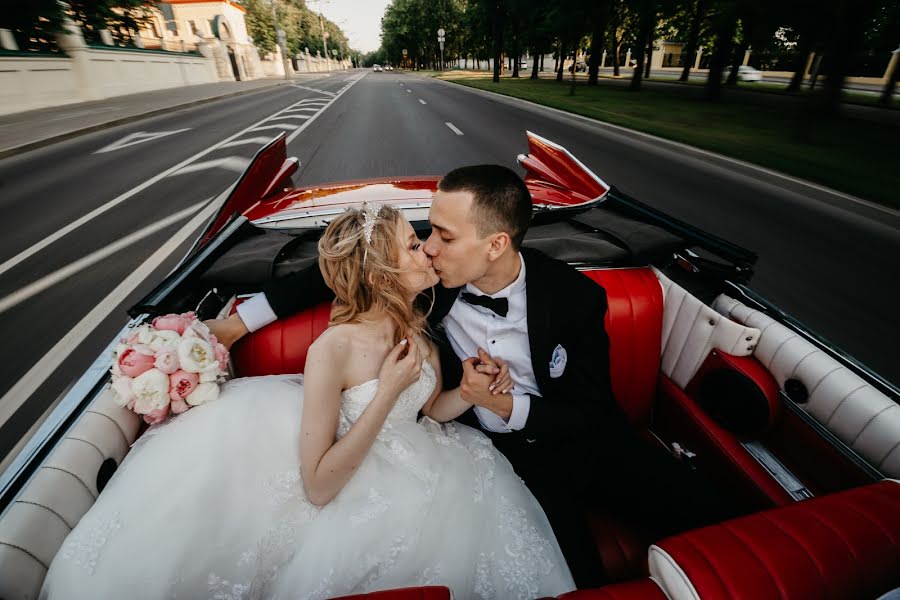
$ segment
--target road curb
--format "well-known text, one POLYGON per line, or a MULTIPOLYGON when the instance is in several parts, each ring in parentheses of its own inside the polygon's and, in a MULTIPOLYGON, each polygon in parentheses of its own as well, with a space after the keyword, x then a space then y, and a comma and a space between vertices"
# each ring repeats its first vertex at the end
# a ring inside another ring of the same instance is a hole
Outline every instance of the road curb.
POLYGON ((671 146, 676 149, 694 153, 699 156, 711 158, 803 186, 858 204, 872 210, 879 211, 895 217, 900 217, 900 211, 826 186, 785 173, 701 148, 578 114, 540 104, 512 96, 473 87, 434 77, 409 73, 421 78, 435 81, 474 93, 527 105, 532 108, 547 111, 593 124, 639 140, 650 141, 671 146))
POLYGON ((247 90, 240 90, 219 95, 190 101, 111 120, 38 140, 10 148, 0 150, 0 159, 16 155, 49 145, 70 139, 89 133, 136 121, 167 112, 191 107, 204 104, 223 99, 265 91, 291 84, 288 80, 247 90))

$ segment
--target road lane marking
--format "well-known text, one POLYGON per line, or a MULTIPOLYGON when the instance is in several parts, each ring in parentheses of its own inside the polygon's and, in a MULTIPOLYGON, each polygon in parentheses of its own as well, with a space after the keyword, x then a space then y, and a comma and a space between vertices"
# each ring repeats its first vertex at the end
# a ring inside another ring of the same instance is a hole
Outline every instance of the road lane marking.
POLYGON ((428 103, 422 99, 419 99, 419 102, 424 105, 425 105, 428 103))
POLYGON ((465 134, 450 122, 446 122, 445 125, 449 128, 455 133, 460 136, 464 135, 465 134))
POLYGON ((181 220, 194 213, 205 205, 210 200, 207 199, 128 235, 119 240, 73 262, 29 284, 4 298, 0 298, 0 314, 85 269, 127 247, 181 220))
POLYGON ((76 349, 88 336, 117 307, 164 261, 193 233, 210 219, 220 207, 220 203, 212 202, 198 213, 124 280, 86 315, 12 386, 0 399, 0 426, 6 422, 37 390, 76 349))
POLYGON ((238 140, 224 144, 219 148, 227 148, 241 145, 254 144, 264 145, 271 141, 270 138, 262 137, 254 137, 242 140, 238 140))
POLYGON ((243 173, 249 165, 252 159, 235 156, 231 156, 218 159, 216 159, 199 163, 195 163, 184 167, 171 176, 187 174, 215 168, 220 168, 232 171, 236 173, 243 173))
POLYGON ((407 92, 410 93, 411 93, 411 90, 410 89, 406 89, 407 92))
POLYGON ((326 95, 329 96, 335 96, 335 93, 319 89, 309 87, 296 84, 293 84, 292 87, 326 95))
POLYGON ((291 119, 299 119, 303 120, 311 118, 311 115, 281 115, 283 116, 273 117, 272 120, 291 119))
MULTIPOLYGON (((0 264, 0 275, 24 261, 73 231, 172 174, 200 158, 209 154, 220 148, 225 144, 236 140, 274 117, 278 116, 297 106, 295 103, 262 119, 246 128, 191 156, 166 170, 161 172, 140 184, 98 207, 35 244, 0 264)), ((315 116, 293 133, 291 139, 315 118, 315 116)), ((282 129, 290 129, 294 126, 286 125, 277 128, 282 129)), ((324 111, 333 99, 319 111, 324 111)))
POLYGON ((287 137, 286 142, 290 143, 322 114, 342 95, 366 75, 366 73, 363 73, 352 81, 336 95, 325 105, 308 120, 287 137))
POLYGON ((259 131, 275 129, 279 129, 292 130, 296 128, 296 125, 287 124, 274 124, 270 125, 266 125, 254 128, 250 131, 259 131))
POLYGON ((178 129, 180 130, 149 133, 144 131, 132 133, 92 153, 97 154, 104 153, 136 145, 145 142, 183 132, 191 130, 191 128, 178 129))

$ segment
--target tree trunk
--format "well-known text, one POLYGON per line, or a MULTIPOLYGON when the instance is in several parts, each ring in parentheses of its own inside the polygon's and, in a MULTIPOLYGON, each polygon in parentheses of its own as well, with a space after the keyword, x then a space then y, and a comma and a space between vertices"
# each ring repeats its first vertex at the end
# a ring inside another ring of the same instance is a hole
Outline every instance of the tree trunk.
POLYGON ((538 47, 534 47, 532 51, 533 53, 533 59, 532 72, 529 79, 538 80, 539 62, 542 62, 543 58, 542 54, 539 54, 540 51, 538 47))
POLYGON ((900 64, 895 64, 894 68, 879 97, 879 103, 888 106, 891 104, 892 99, 898 78, 898 73, 900 73, 900 64))
POLYGON ((561 82, 563 78, 565 61, 567 50, 567 46, 568 40, 561 37, 559 47, 559 65, 556 80, 561 82))
POLYGON ((706 0, 696 0, 692 17, 687 44, 682 55, 686 57, 682 72, 679 81, 688 81, 690 71, 696 59, 698 47, 700 30, 704 13, 706 6, 706 0))
POLYGON ((739 68, 742 64, 744 55, 749 46, 749 45, 746 41, 742 41, 736 48, 731 65, 731 69, 728 77, 725 83, 726 86, 734 86, 738 83, 739 68))
POLYGON ((826 63, 826 77, 822 99, 821 113, 825 118, 835 116, 839 113, 843 86, 854 56, 859 53, 862 47, 865 27, 872 10, 870 5, 860 3, 851 5, 849 2, 843 5, 844 10, 839 21, 837 35, 829 36, 829 42, 826 51, 828 59, 826 63))
POLYGON ((647 57, 645 65, 645 70, 644 77, 649 79, 651 71, 651 67, 653 52, 653 41, 651 38, 647 47, 646 55, 647 57))
POLYGON ((493 30, 493 54, 494 58, 493 67, 493 82, 498 83, 500 79, 501 67, 502 31, 503 33, 502 12, 502 7, 500 2, 496 0, 494 9, 493 30))
POLYGON ((809 57, 812 40, 805 40, 801 37, 798 53, 801 58, 801 62, 795 71, 786 89, 787 93, 795 93, 799 92, 804 79, 805 79, 807 66, 810 62, 809 57))
POLYGON ((588 85, 596 86, 598 84, 599 68, 605 41, 605 32, 606 26, 605 19, 598 18, 592 34, 591 45, 591 52, 588 71, 588 85))
POLYGON ((712 57, 706 87, 706 98, 713 101, 717 101, 721 98, 722 78, 723 69, 726 62, 731 56, 734 46, 733 40, 736 28, 737 20, 733 12, 719 15, 716 36, 715 50, 712 57))
POLYGON ((640 50, 637 55, 637 63, 634 69, 632 78, 629 89, 633 91, 639 91, 641 87, 645 61, 647 57, 647 51, 655 24, 656 14, 656 2, 653 0, 642 7, 638 37, 638 47, 640 50))
POLYGON ((543 72, 544 68, 544 57, 543 52, 540 56, 540 71, 543 72))

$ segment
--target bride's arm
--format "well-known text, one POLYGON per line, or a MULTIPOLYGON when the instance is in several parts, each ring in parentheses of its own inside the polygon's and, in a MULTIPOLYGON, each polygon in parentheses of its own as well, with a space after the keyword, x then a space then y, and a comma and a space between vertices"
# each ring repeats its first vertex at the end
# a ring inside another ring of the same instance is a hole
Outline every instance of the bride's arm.
POLYGON ((429 341, 430 348, 429 361, 434 369, 437 379, 433 395, 421 410, 423 414, 438 422, 446 422, 454 419, 473 406, 461 398, 459 387, 452 390, 442 391, 442 375, 438 351, 435 345, 429 341))
POLYGON ((335 497, 349 480, 364 459, 402 390, 417 378, 421 363, 418 351, 413 342, 405 359, 398 358, 403 346, 399 345, 389 354, 382 369, 375 397, 343 438, 335 442, 339 415, 340 399, 349 352, 349 344, 338 335, 323 336, 310 347, 304 377, 304 401, 301 432, 301 468, 303 483, 309 501, 318 506, 325 505, 335 497))

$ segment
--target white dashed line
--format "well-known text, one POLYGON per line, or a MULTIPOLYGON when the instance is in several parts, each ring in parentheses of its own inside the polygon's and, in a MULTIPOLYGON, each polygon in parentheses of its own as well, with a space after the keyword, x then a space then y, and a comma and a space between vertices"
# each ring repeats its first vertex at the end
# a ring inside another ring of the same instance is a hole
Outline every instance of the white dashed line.
POLYGON ((410 93, 411 93, 411 90, 410 89, 406 89, 407 92, 410 93))
POLYGON ((464 133, 451 123, 446 121, 445 125, 446 125, 455 133, 460 136, 464 135, 464 133))
POLYGON ((419 102, 424 105, 425 105, 428 103, 422 99, 419 99, 419 102))

